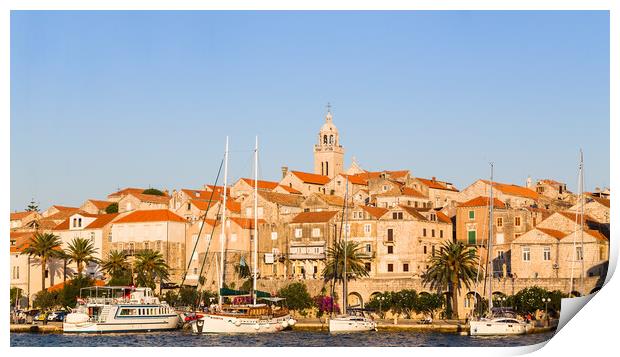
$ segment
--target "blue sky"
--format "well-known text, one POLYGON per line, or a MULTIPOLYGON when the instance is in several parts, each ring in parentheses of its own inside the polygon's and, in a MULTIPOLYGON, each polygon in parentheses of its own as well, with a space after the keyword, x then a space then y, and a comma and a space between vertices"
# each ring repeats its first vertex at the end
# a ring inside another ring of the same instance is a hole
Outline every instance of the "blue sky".
POLYGON ((225 135, 231 136, 230 180, 251 175, 254 135, 259 135, 261 153, 260 176, 264 179, 280 179, 280 166, 312 171, 312 148, 324 119, 326 103, 331 101, 348 168, 353 156, 367 170, 410 169, 413 175, 447 180, 462 188, 488 174, 488 161, 495 161, 497 181, 524 184, 527 177, 557 179, 576 189, 579 146, 585 151, 586 189, 609 185, 609 18, 607 12, 546 11, 530 12, 460 11, 414 12, 62 12, 13 12, 11 16, 11 210, 22 210, 33 196, 43 209, 52 204, 78 205, 87 198, 102 198, 119 187, 197 188, 214 180, 223 152, 225 135))

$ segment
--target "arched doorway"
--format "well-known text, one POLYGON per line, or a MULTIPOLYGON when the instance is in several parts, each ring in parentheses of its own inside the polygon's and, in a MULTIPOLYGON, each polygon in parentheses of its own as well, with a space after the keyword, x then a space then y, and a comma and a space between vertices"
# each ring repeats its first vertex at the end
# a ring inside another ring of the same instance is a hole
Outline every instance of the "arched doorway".
POLYGON ((351 307, 363 308, 363 300, 362 295, 356 292, 350 292, 348 295, 347 300, 348 306, 351 307))

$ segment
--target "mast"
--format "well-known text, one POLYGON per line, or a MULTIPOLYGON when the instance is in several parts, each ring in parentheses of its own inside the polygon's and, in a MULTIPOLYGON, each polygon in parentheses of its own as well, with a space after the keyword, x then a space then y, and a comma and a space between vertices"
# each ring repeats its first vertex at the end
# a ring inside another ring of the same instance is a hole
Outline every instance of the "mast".
POLYGON ((579 208, 575 216, 575 226, 573 240, 573 256, 571 268, 571 274, 569 296, 571 295, 574 290, 574 276, 575 264, 577 261, 577 230, 579 229, 581 253, 581 266, 580 283, 582 290, 584 282, 583 276, 584 272, 584 252, 583 245, 584 211, 583 176, 583 153, 580 148, 580 160, 578 168, 578 192, 579 208))
POLYGON ((581 257, 581 272, 580 279, 581 291, 583 292, 585 287, 584 283, 585 263, 584 235, 584 227, 585 217, 584 211, 585 197, 584 193, 585 189, 584 184, 584 175, 583 170, 584 166, 583 159, 583 152, 580 148, 580 162, 579 169, 580 191, 581 196, 580 201, 580 216, 581 220, 580 231, 581 257))
MULTIPOLYGON (((221 223, 222 227, 220 238, 220 281, 218 295, 218 302, 221 307, 222 303, 222 298, 221 291, 223 287, 224 277, 224 253, 226 234, 225 232, 226 228, 226 214, 227 192, 228 157, 229 145, 229 139, 226 135, 226 140, 224 160, 224 172, 223 205, 223 210, 221 223)), ((214 191, 216 188, 214 186, 214 191)))
POLYGON ((257 229, 258 219, 257 211, 258 205, 258 183, 257 185, 258 177, 258 137, 256 136, 254 155, 254 178, 255 176, 254 185, 254 241, 253 264, 253 304, 256 305, 257 301, 256 285, 257 281, 257 272, 258 250, 258 227, 257 229))
POLYGON ((348 188, 348 183, 349 179, 347 176, 346 180, 344 201, 345 205, 344 212, 345 219, 344 240, 344 246, 343 259, 344 263, 343 274, 344 279, 343 282, 343 300, 344 314, 348 314, 347 293, 347 280, 348 276, 347 274, 348 242, 347 238, 348 234, 348 221, 347 210, 348 188))
POLYGON ((493 268, 492 259, 492 248, 493 226, 493 210, 494 206, 493 189, 493 164, 491 161, 490 166, 490 187, 489 210, 489 235, 487 249, 488 249, 487 256, 487 263, 488 265, 487 274, 489 278, 488 287, 488 312, 491 313, 493 308, 492 293, 493 268))

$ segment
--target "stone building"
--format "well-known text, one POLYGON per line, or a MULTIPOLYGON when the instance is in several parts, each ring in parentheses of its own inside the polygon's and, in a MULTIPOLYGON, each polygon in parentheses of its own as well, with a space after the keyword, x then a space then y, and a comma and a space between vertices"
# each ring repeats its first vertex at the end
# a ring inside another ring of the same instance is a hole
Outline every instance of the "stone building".
MULTIPOLYGON (((255 184, 254 179, 250 178, 240 178, 231 186, 230 191, 232 197, 236 198, 240 196, 248 196, 253 194, 255 184)), ((279 186, 278 182, 267 181, 263 180, 257 180, 256 184, 259 191, 272 191, 279 186)))
MULTIPOLYGON (((259 191, 258 195, 257 214, 258 218, 263 219, 267 222, 272 223, 285 223, 290 221, 294 216, 302 211, 302 204, 305 200, 301 195, 291 194, 286 194, 267 191, 259 191)), ((241 202, 241 211, 246 218, 253 218, 254 204, 254 196, 251 195, 241 202)))
MULTIPOLYGON (((602 223, 609 224, 610 222, 610 201, 609 199, 594 197, 586 197, 583 209, 583 211, 597 221, 602 223)), ((574 212, 579 212, 581 208, 581 204, 582 203, 578 202, 570 208, 569 211, 574 212)))
POLYGON ((378 268, 377 263, 377 254, 378 250, 381 246, 379 239, 378 224, 381 217, 388 212, 388 209, 366 206, 360 206, 358 205, 349 210, 347 216, 348 223, 344 227, 348 240, 352 242, 356 242, 359 246, 360 252, 363 256, 367 258, 365 265, 370 277, 376 277, 378 268))
POLYGON ((361 189, 368 189, 368 180, 359 175, 348 175, 343 173, 339 173, 327 183, 324 187, 327 194, 339 196, 344 197, 348 189, 349 196, 361 189))
POLYGON ((535 191, 540 195, 549 198, 553 200, 564 200, 568 199, 572 195, 567 189, 566 184, 550 179, 542 179, 537 181, 535 188, 535 191))
POLYGON ((374 201, 377 207, 388 208, 404 205, 416 208, 423 208, 430 207, 430 203, 429 198, 412 187, 401 186, 387 191, 379 193, 374 195, 374 201))
POLYGON ((489 198, 491 185, 493 188, 493 196, 505 203, 508 207, 521 208, 535 206, 540 198, 539 194, 528 188, 512 184, 507 184, 496 182, 491 183, 491 181, 479 179, 463 190, 459 193, 457 201, 460 202, 465 202, 480 196, 489 198))
MULTIPOLYGON (((339 196, 316 193, 310 195, 302 202, 300 206, 305 212, 324 211, 342 211, 344 207, 344 198, 339 196)), ((348 206, 353 206, 352 200, 348 200, 348 206)))
POLYGON ((332 120, 332 114, 329 108, 325 118, 325 122, 319 131, 317 143, 314 147, 314 173, 322 176, 326 176, 330 179, 332 179, 344 170, 344 166, 343 162, 344 158, 344 149, 340 143, 338 130, 332 120))
POLYGON ((122 197, 118 202, 118 212, 120 213, 127 212, 135 210, 155 210, 168 209, 170 201, 170 196, 163 196, 139 193, 130 192, 122 197))
POLYGON ((25 211, 21 212, 10 212, 10 231, 22 230, 26 230, 33 229, 33 223, 41 218, 41 216, 38 212, 34 211, 25 211))
POLYGON ((313 193, 325 193, 327 192, 324 186, 329 183, 331 179, 327 176, 298 171, 283 171, 283 178, 280 182, 280 185, 291 188, 300 192, 305 196, 307 196, 313 193))
POLYGON ((81 205, 79 209, 84 212, 92 214, 105 214, 107 208, 114 202, 106 201, 91 199, 87 200, 81 205))
POLYGON ((430 179, 417 177, 412 180, 413 188, 425 195, 431 203, 432 207, 437 208, 446 207, 453 207, 455 206, 459 196, 459 191, 451 182, 437 180, 435 176, 430 179))

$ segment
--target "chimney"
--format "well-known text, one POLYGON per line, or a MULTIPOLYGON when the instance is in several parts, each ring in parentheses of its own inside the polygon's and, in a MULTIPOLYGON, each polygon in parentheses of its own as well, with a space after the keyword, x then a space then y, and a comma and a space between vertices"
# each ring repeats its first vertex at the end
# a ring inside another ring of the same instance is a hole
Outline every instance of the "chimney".
POLYGON ((283 166, 281 167, 282 173, 282 180, 285 177, 288 172, 288 166, 283 166))
POLYGON ((164 190, 164 195, 167 196, 169 196, 169 190, 167 189, 164 190))

